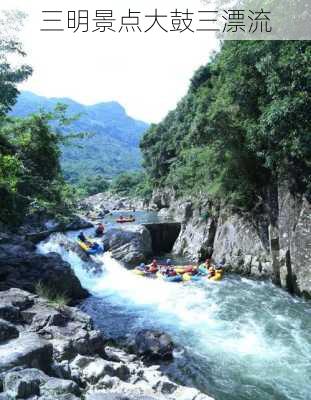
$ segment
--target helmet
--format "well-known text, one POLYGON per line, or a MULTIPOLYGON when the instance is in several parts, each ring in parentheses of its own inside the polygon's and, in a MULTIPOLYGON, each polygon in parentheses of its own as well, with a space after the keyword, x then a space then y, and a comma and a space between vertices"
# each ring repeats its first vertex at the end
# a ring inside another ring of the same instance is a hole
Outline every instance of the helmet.
POLYGON ((171 265, 172 262, 171 259, 167 259, 166 262, 167 265, 171 265))
POLYGON ((140 265, 141 268, 144 268, 145 266, 144 262, 143 264, 142 262, 140 265))

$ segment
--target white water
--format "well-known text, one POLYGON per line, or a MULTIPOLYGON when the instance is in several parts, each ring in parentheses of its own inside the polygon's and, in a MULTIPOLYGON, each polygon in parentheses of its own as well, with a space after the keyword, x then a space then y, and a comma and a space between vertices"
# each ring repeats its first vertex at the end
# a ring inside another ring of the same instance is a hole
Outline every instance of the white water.
POLYGON ((237 400, 249 399, 272 400, 311 400, 311 317, 309 304, 300 299, 290 297, 288 294, 268 283, 257 282, 244 278, 227 277, 223 281, 214 283, 204 280, 194 283, 177 284, 139 277, 126 270, 110 257, 109 253, 97 257, 97 261, 103 264, 103 273, 99 276, 86 271, 86 266, 76 254, 59 246, 60 237, 56 235, 50 241, 39 246, 39 251, 45 253, 52 251, 60 253, 64 259, 70 263, 81 282, 94 296, 86 301, 83 309, 91 314, 98 325, 115 336, 125 334, 143 327, 152 327, 167 330, 184 350, 171 369, 172 373, 187 383, 195 385, 213 395, 220 400, 232 399, 237 400))

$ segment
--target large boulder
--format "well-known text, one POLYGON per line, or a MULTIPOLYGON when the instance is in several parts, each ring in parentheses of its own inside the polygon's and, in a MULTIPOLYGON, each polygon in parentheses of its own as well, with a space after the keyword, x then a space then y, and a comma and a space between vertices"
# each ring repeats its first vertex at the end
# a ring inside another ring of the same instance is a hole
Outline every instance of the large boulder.
POLYGON ((24 366, 46 370, 49 368, 52 362, 52 357, 53 349, 52 344, 41 338, 35 333, 22 332, 19 337, 0 346, 0 372, 2 372, 18 366, 24 366))
MULTIPOLYGON (((104 338, 100 331, 94 329, 92 321, 90 317, 76 308, 63 306, 56 309, 49 304, 48 301, 19 289, 11 289, 7 291, 0 292, 0 315, 3 308, 7 311, 1 316, 8 319, 2 323, 7 325, 11 330, 2 330, 2 335, 5 335, 7 339, 17 336, 20 331, 23 336, 20 342, 12 341, 7 344, 17 343, 16 345, 27 343, 28 339, 25 335, 25 327, 27 326, 27 334, 32 333, 32 338, 46 339, 51 347, 53 344, 53 354, 54 360, 62 361, 67 358, 72 358, 79 354, 104 355, 104 338)), ((13 361, 12 366, 23 365, 19 362, 13 361)), ((0 346, 0 350, 5 348, 5 346, 0 346)))
POLYGON ((0 345, 1 343, 14 338, 17 338, 19 334, 18 329, 12 324, 7 321, 3 320, 0 319, 0 345))
POLYGON ((80 394, 80 390, 77 384, 74 382, 70 380, 66 380, 57 378, 51 378, 45 383, 44 383, 40 389, 40 393, 44 395, 49 395, 55 397, 53 398, 58 398, 58 396, 68 394, 78 395, 80 394))
POLYGON ((27 369, 23 369, 19 371, 13 371, 7 373, 4 379, 4 383, 3 388, 5 392, 13 398, 20 398, 25 399, 40 394, 40 385, 46 383, 49 378, 46 374, 39 370, 32 368, 27 369))
POLYGON ((130 349, 136 354, 150 360, 168 360, 173 358, 173 353, 174 345, 172 340, 168 334, 161 332, 150 330, 142 330, 136 334, 134 341, 130 349))
POLYGON ((70 380, 66 380, 48 376, 40 370, 32 368, 27 369, 23 369, 16 371, 11 371, 7 373, 4 379, 3 389, 10 398, 19 398, 26 399, 41 395, 45 398, 55 399, 60 399, 60 396, 68 396, 63 399, 72 399, 68 395, 80 395, 80 390, 77 384, 70 380))
POLYGON ((112 257, 122 262, 126 265, 135 266, 144 261, 152 254, 152 245, 150 233, 144 226, 137 225, 130 226, 118 229, 112 229, 107 232, 104 237, 104 243, 105 249, 109 249, 112 253, 112 257))
POLYGON ((37 254, 32 250, 30 250, 28 242, 21 240, 17 243, 13 241, 10 243, 0 243, 0 290, 6 290, 12 287, 23 289, 31 292, 35 292, 36 286, 40 281, 42 285, 53 289, 56 293, 64 294, 73 301, 76 301, 87 297, 88 293, 81 285, 78 279, 75 275, 69 264, 63 261, 59 255, 55 253, 51 253, 45 256, 37 254))

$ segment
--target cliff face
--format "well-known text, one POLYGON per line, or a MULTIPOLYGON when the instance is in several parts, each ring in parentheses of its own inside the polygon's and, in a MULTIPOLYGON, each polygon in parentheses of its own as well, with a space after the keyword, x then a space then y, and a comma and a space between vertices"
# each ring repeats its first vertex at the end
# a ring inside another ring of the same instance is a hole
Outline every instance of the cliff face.
POLYGON ((278 223, 279 251, 276 251, 276 257, 279 262, 280 280, 282 286, 287 288, 289 291, 311 297, 311 206, 307 199, 303 197, 294 197, 287 191, 282 188, 279 192, 279 219, 278 223))
POLYGON ((236 214, 228 209, 215 207, 203 196, 195 198, 176 198, 174 192, 169 189, 155 191, 149 207, 159 209, 161 214, 170 216, 181 222, 181 231, 173 249, 174 253, 185 256, 194 261, 203 260, 213 249, 213 257, 216 262, 224 262, 226 270, 259 278, 270 278, 275 282, 295 294, 311 296, 311 205, 303 196, 295 197, 284 187, 279 187, 275 208, 276 220, 273 226, 268 224, 268 219, 263 216, 256 220, 250 215, 236 214))

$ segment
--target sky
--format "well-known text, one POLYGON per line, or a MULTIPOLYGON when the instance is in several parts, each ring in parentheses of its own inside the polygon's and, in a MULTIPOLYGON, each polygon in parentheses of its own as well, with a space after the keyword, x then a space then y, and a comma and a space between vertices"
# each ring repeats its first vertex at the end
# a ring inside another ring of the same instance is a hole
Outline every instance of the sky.
POLYGON ((165 14, 170 17, 164 21, 171 24, 170 12, 176 10, 194 12, 193 29, 198 25, 198 10, 204 10, 209 0, 88 0, 1 0, 0 9, 19 9, 25 11, 28 15, 20 37, 27 55, 26 61, 34 68, 33 76, 20 86, 20 90, 28 90, 45 97, 68 97, 83 104, 92 104, 109 101, 117 101, 124 106, 130 116, 148 122, 160 122, 170 110, 174 109, 177 103, 187 92, 191 78, 196 69, 207 63, 218 44, 213 32, 164 32, 156 26, 148 32, 143 32, 154 21, 143 16, 153 14, 156 7, 161 14, 165 14), (66 29, 62 32, 46 32, 39 29, 49 27, 54 28, 63 25, 68 10, 88 10, 91 21, 97 10, 113 10, 115 28, 119 27, 121 17, 127 15, 129 7, 132 11, 140 11, 142 32, 80 32, 66 29), (51 13, 43 15, 42 10, 49 11, 60 10, 62 22, 44 22, 43 18, 51 18, 51 13))

